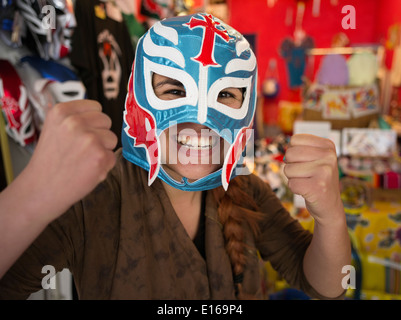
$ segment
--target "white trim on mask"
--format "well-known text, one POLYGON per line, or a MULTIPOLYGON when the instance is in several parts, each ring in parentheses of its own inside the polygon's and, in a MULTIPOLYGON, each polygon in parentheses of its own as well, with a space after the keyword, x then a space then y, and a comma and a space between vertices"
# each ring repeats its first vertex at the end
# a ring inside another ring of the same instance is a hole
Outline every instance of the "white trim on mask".
POLYGON ((209 89, 208 98, 208 104, 209 108, 212 108, 231 118, 238 120, 243 119, 247 115, 249 107, 250 95, 250 90, 252 81, 252 77, 246 78, 224 77, 217 80, 213 83, 209 89), (219 93, 223 90, 230 87, 239 88, 245 88, 245 94, 242 105, 239 109, 235 109, 217 101, 219 93))
POLYGON ((208 82, 208 74, 209 66, 204 66, 201 64, 199 64, 199 84, 198 82, 199 88, 198 109, 198 113, 197 120, 202 124, 207 121, 208 106, 207 101, 208 103, 208 90, 207 86, 208 82))
POLYGON ((236 71, 248 71, 250 72, 254 70, 256 66, 256 58, 253 52, 251 50, 251 55, 249 59, 246 60, 238 58, 232 60, 228 62, 225 69, 225 73, 228 74, 232 73, 236 71))
POLYGON ((185 59, 181 52, 179 50, 172 47, 166 46, 160 46, 155 44, 152 40, 150 34, 150 32, 148 32, 145 37, 143 41, 143 49, 146 54, 150 56, 156 57, 160 57, 168 59, 172 61, 182 68, 185 68, 185 59))
POLYGON ((237 42, 235 46, 237 56, 239 56, 245 51, 249 49, 250 49, 250 45, 246 38, 242 37, 242 39, 237 42))
POLYGON ((55 98, 57 102, 64 102, 81 99, 84 99, 86 90, 82 82, 74 80, 70 80, 63 82, 58 82, 54 81, 49 84, 49 88, 55 98))
POLYGON ((145 90, 147 99, 152 108, 159 110, 165 110, 178 107, 185 105, 189 105, 196 106, 198 98, 198 88, 193 78, 185 71, 168 66, 163 65, 155 63, 144 57, 144 70, 145 90), (155 93, 153 87, 152 83, 152 79, 153 73, 165 76, 179 81, 183 84, 186 91, 186 95, 185 97, 172 100, 163 100, 158 98, 155 93))
POLYGON ((165 26, 159 21, 153 25, 153 29, 155 32, 156 33, 161 36, 172 42, 173 44, 177 46, 178 44, 178 32, 173 28, 165 26))

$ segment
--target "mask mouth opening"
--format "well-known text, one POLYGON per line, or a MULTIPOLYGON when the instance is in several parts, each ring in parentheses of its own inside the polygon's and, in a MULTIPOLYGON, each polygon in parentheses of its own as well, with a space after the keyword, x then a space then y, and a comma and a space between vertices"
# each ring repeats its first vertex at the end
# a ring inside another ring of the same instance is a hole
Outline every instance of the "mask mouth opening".
POLYGON ((200 130, 200 132, 190 128, 184 128, 171 137, 175 143, 176 142, 179 145, 186 148, 196 150, 209 150, 214 148, 220 141, 221 137, 217 133, 210 129, 206 128, 200 130))
POLYGON ((226 140, 216 131, 206 126, 195 123, 185 122, 184 123, 174 124, 165 129, 159 136, 161 148, 161 169, 173 180, 178 183, 192 184, 221 170, 224 160, 225 155, 231 144, 226 140))

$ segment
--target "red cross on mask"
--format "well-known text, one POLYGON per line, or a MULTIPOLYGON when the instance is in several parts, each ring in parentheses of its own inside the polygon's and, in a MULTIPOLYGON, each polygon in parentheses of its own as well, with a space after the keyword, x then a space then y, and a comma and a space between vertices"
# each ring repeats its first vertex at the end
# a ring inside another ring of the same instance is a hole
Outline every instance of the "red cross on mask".
POLYGON ((20 130, 21 124, 19 121, 22 113, 19 107, 18 102, 12 97, 6 96, 1 99, 0 100, 0 107, 2 104, 2 108, 7 118, 8 123, 11 128, 15 128, 16 130, 20 130))
POLYGON ((194 58, 194 60, 200 62, 204 67, 209 65, 214 66, 219 65, 215 61, 213 55, 213 50, 215 42, 215 35, 219 36, 226 42, 228 42, 230 38, 228 34, 227 30, 222 30, 217 28, 216 26, 222 25, 218 22, 213 20, 212 15, 203 16, 205 20, 198 19, 194 17, 192 17, 189 23, 185 24, 191 29, 198 27, 201 27, 205 29, 204 34, 201 50, 197 57, 194 58))

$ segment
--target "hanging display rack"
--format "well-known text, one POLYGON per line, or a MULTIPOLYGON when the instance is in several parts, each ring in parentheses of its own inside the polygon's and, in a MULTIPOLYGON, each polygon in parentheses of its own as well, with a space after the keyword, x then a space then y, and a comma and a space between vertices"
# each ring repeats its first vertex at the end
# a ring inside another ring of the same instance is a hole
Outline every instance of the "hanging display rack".
POLYGON ((377 53, 380 47, 381 46, 364 46, 362 47, 343 47, 321 48, 315 48, 307 50, 307 54, 310 55, 320 55, 339 54, 345 54, 343 55, 352 54, 369 52, 372 53, 377 53))

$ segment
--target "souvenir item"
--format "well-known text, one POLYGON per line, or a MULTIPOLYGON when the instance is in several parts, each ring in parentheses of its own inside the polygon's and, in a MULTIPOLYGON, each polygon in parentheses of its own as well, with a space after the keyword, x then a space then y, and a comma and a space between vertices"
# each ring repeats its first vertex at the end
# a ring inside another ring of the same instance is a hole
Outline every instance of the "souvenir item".
POLYGON ((345 155, 357 156, 372 157, 391 157, 396 149, 397 133, 393 130, 386 130, 370 128, 344 128, 342 136, 342 153, 345 155))
POLYGON ((317 78, 317 82, 323 85, 342 86, 346 86, 349 81, 349 75, 348 66, 346 60, 343 55, 333 54, 335 55, 328 55, 323 58, 318 74, 317 78))
POLYGON ((0 60, 0 102, 1 110, 6 120, 6 129, 9 136, 22 146, 25 146, 35 141, 36 137, 36 134, 32 119, 32 110, 30 106, 26 89, 13 65, 8 60, 0 60))
POLYGON ((376 85, 369 85, 371 86, 366 86, 353 90, 354 99, 353 110, 353 114, 355 118, 367 115, 379 113, 379 95, 378 90, 376 85))
POLYGON ((294 88, 300 87, 303 83, 303 76, 305 71, 307 58, 307 50, 314 48, 314 42, 312 38, 308 36, 304 36, 298 43, 292 39, 286 38, 282 43, 280 47, 280 52, 281 56, 285 59, 287 68, 289 87, 294 88))
POLYGON ((330 90, 322 93, 321 99, 322 115, 323 119, 332 119, 347 120, 351 119, 351 111, 353 108, 353 96, 352 91, 344 90, 330 90))
MULTIPOLYGON (((111 130, 119 139, 117 147, 121 147, 122 116, 127 89, 127 85, 134 56, 134 50, 129 32, 125 22, 116 20, 108 16, 111 13, 105 1, 95 0, 75 1, 74 11, 77 23, 73 36, 73 46, 70 54, 69 59, 86 89, 87 98, 98 101, 102 106, 102 111, 111 118, 112 122, 111 130)), ((118 0, 115 4, 122 4, 118 0)))
POLYGON ((37 56, 26 56, 21 59, 21 63, 18 67, 19 72, 24 83, 28 91, 29 98, 35 110, 37 128, 41 128, 45 117, 49 109, 56 103, 74 100, 84 99, 86 92, 83 84, 75 73, 69 68, 62 64, 52 60, 47 61, 37 56))
POLYGON ((51 58, 56 60, 67 56, 71 50, 71 38, 77 24, 75 17, 73 5, 71 0, 48 0, 44 1, 34 0, 16 0, 17 7, 33 38, 38 52, 41 57, 47 60, 51 58))
POLYGON ((372 85, 375 81, 377 77, 378 68, 377 57, 373 53, 367 52, 362 53, 357 53, 352 55, 347 61, 348 65, 349 73, 349 84, 355 86, 372 85))
POLYGON ((10 0, 6 1, 0 1, 0 39, 8 46, 15 48, 21 46, 21 32, 22 22, 20 14, 16 10, 16 5, 15 0, 10 0))
POLYGON ((268 68, 266 72, 265 80, 263 82, 262 87, 262 91, 263 95, 267 98, 274 98, 278 96, 280 89, 280 87, 278 77, 277 61, 274 58, 270 59, 268 68))

